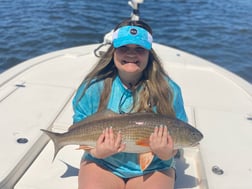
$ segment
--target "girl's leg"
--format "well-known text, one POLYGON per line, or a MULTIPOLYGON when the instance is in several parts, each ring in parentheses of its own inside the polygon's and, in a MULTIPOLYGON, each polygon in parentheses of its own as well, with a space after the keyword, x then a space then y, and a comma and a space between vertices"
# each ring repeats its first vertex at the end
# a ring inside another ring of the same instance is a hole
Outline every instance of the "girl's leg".
POLYGON ((145 176, 136 177, 129 179, 127 183, 126 184, 126 189, 168 189, 172 189, 174 188, 175 178, 175 170, 172 168, 169 169, 164 171, 157 171, 153 173, 144 175, 145 176))
POLYGON ((82 161, 80 167, 79 173, 78 180, 79 189, 124 189, 125 185, 124 180, 120 178, 108 171, 100 167, 94 163, 92 162, 82 161))

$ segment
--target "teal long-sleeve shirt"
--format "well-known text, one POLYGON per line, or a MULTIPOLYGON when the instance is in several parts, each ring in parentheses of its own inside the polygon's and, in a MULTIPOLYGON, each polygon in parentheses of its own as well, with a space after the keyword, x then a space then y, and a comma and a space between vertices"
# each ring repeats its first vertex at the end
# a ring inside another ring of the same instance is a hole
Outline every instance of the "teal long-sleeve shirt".
MULTIPOLYGON (((122 152, 103 159, 99 159, 92 157, 89 153, 84 153, 83 158, 94 162, 117 175, 123 178, 129 178, 142 175, 146 173, 152 172, 156 170, 162 170, 167 169, 171 167, 175 168, 174 158, 164 161, 155 156, 152 162, 146 170, 142 171, 138 163, 138 154, 122 152)), ((80 86, 73 100, 73 110, 74 108, 73 122, 76 123, 97 112, 99 106, 100 96, 103 89, 103 80, 92 85, 88 88, 83 96, 82 95, 85 85, 83 84, 80 86)), ((111 92, 107 108, 117 113, 124 112, 128 113, 131 108, 133 103, 133 99, 132 92, 125 88, 119 77, 116 77, 112 84, 111 92)), ((185 112, 184 107, 181 91, 179 86, 175 82, 168 78, 167 77, 167 81, 172 89, 174 94, 173 105, 177 118, 186 122, 187 122, 187 117, 185 112)))

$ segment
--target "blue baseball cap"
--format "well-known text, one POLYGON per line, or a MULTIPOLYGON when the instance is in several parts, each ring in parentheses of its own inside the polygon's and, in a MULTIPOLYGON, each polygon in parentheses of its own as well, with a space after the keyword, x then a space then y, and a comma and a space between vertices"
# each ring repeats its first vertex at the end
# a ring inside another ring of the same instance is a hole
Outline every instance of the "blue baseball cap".
POLYGON ((125 26, 118 28, 113 34, 113 39, 112 41, 114 48, 117 48, 125 45, 132 44, 138 45, 148 50, 150 50, 152 47, 152 43, 153 39, 151 34, 146 30, 143 28, 136 26, 125 26))

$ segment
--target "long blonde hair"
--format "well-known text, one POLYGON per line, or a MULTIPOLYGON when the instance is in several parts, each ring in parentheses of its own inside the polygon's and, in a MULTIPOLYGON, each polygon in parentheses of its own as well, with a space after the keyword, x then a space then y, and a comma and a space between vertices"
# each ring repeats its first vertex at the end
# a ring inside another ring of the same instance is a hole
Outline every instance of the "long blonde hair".
MULTIPOLYGON (((151 49, 149 55, 148 63, 147 66, 143 72, 143 75, 141 81, 143 88, 138 94, 133 86, 132 89, 134 100, 133 108, 134 112, 147 111, 153 111, 153 107, 157 107, 156 108, 157 113, 165 114, 170 116, 175 117, 175 113, 172 105, 173 99, 173 93, 167 81, 168 76, 165 71, 157 55, 153 49, 151 49)), ((109 99, 112 85, 113 81, 118 74, 117 69, 114 63, 113 57, 115 49, 112 44, 106 52, 100 59, 92 71, 87 75, 83 81, 85 84, 85 88, 81 97, 84 95, 86 89, 93 84, 97 82, 102 80, 104 81, 104 85, 100 100, 98 111, 106 109, 109 99)), ((136 21, 126 20, 118 25, 115 29, 127 25, 132 25, 141 27, 147 30, 152 33, 151 29, 147 24, 142 21, 136 21)))

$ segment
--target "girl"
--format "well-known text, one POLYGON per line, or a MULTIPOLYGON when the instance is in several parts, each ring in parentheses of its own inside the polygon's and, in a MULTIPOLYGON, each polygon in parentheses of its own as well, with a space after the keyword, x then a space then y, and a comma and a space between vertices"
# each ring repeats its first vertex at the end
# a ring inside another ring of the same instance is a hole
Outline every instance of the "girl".
MULTIPOLYGON (((138 21, 126 20, 118 25, 114 30, 112 44, 104 55, 100 59, 95 67, 86 77, 78 89, 73 102, 74 113, 73 120, 76 123, 97 112, 109 109, 118 113, 125 113, 146 111, 150 111, 161 114, 165 114, 186 121, 187 119, 179 86, 166 74, 155 52, 152 48, 152 30, 147 24, 142 21, 138 21)), ((155 128, 149 139, 150 150, 154 154, 154 158, 149 166, 143 172, 138 163, 138 154, 128 153, 123 152, 126 145, 122 141, 123 133, 113 133, 113 128, 109 128, 105 129, 98 139, 95 147, 89 151, 84 153, 81 163, 78 180, 80 189, 123 189, 128 188, 163 189, 174 188, 175 176, 175 167, 174 156, 177 152, 173 148, 173 142, 166 127, 155 128)))

